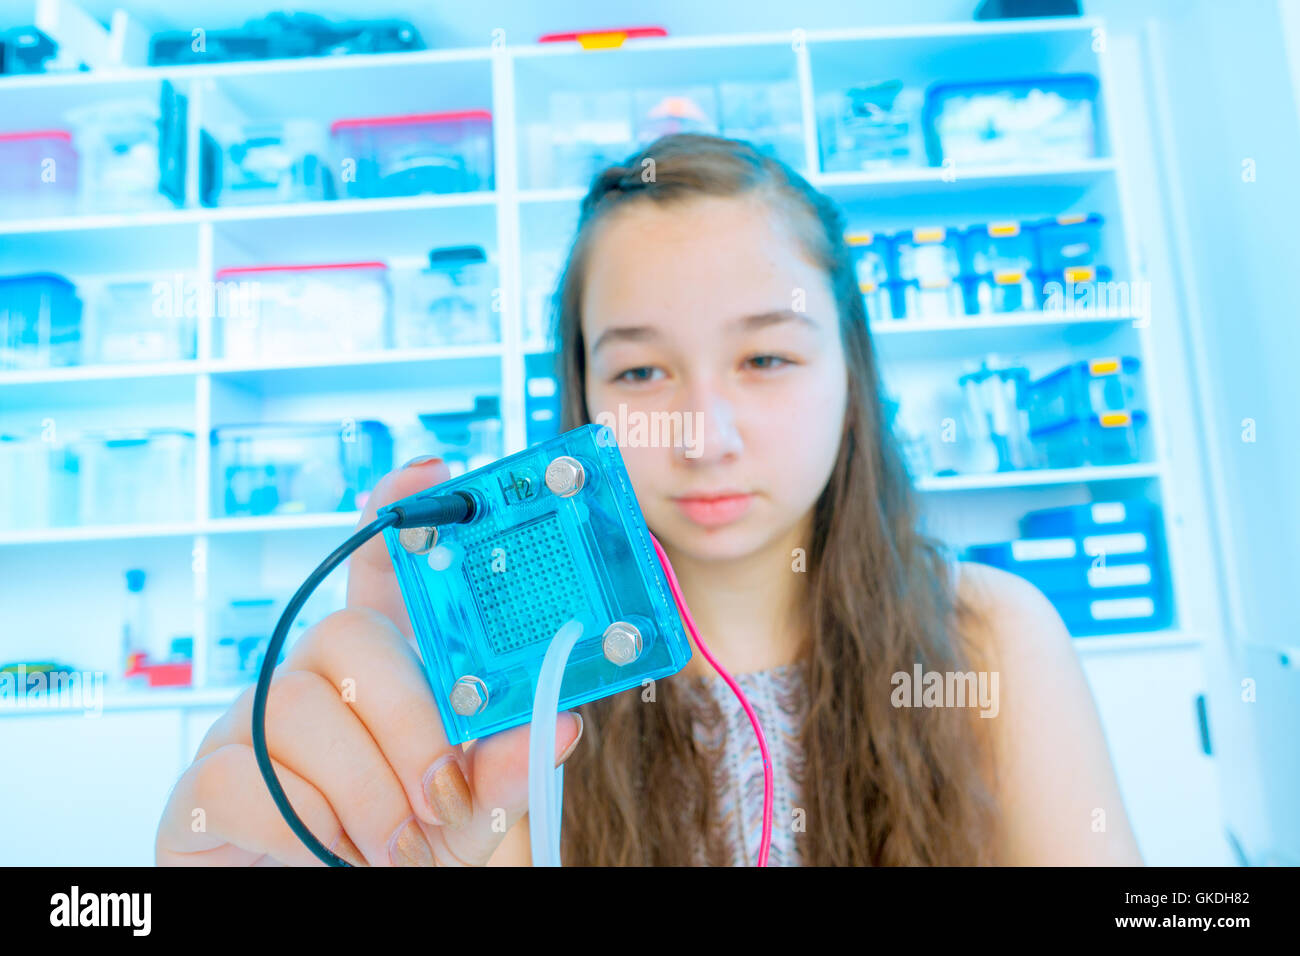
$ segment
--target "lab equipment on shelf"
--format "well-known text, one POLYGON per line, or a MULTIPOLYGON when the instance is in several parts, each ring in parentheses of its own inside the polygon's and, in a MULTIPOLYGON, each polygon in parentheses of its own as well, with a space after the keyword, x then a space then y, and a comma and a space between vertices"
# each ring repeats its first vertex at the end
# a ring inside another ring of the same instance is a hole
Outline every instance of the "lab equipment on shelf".
POLYGON ((221 140, 224 144, 218 183, 206 184, 203 191, 217 190, 217 203, 225 205, 333 200, 337 194, 329 164, 330 150, 324 126, 316 121, 305 119, 287 119, 279 121, 255 121, 232 126, 222 131, 221 140))
POLYGON ((172 209, 176 204, 161 192, 162 168, 160 113, 159 103, 145 99, 124 99, 87 105, 69 112, 65 118, 73 126, 80 155, 79 185, 80 207, 84 212, 131 212, 172 209))
POLYGON ((139 363, 190 360, 196 357, 197 311, 178 298, 170 280, 159 282, 144 280, 120 280, 83 284, 82 293, 86 301, 85 316, 85 360, 89 363, 139 363))
POLYGON ((240 28, 206 31, 202 45, 196 49, 194 33, 189 30, 159 32, 151 37, 149 50, 149 65, 170 65, 411 51, 426 48, 418 31, 408 20, 386 20, 331 21, 314 13, 276 12, 259 19, 250 19, 240 28))
POLYGON ((921 431, 911 426, 897 399, 887 396, 885 400, 886 422, 893 433, 902 451, 910 475, 913 479, 927 477, 935 473, 929 441, 921 431))
POLYGON ((1054 75, 1035 78, 933 84, 926 92, 924 114, 927 149, 931 165, 942 166, 946 161, 960 165, 1035 164, 1090 159, 1098 155, 1096 112, 1097 79, 1090 75, 1054 75))
POLYGON ((1072 419, 1091 414, 1102 416, 1115 412, 1124 412, 1132 409, 1136 400, 1140 361, 1132 356, 1106 356, 1071 362, 1032 382, 1029 387, 1027 404, 1031 428, 1044 428, 1072 419))
POLYGON ((80 456, 75 444, 56 431, 47 435, 0 433, 0 487, 7 491, 0 495, 0 530, 13 531, 76 526, 80 520, 78 485, 80 456), (10 493, 8 489, 21 489, 20 493, 10 493))
POLYGON ((0 370, 63 367, 79 364, 82 360, 82 304, 72 283, 63 277, 47 272, 0 278, 0 370))
POLYGON ((500 399, 497 395, 475 396, 473 407, 469 409, 419 414, 420 428, 404 436, 406 441, 411 442, 409 458, 419 454, 435 454, 442 457, 453 477, 495 461, 504 454, 500 399))
POLYGON ((824 94, 818 99, 819 138, 822 168, 826 172, 878 170, 927 164, 922 127, 923 94, 919 88, 904 85, 902 80, 893 79, 855 86, 843 91, 824 94))
POLYGON ((964 470, 969 473, 999 472, 1032 468, 1037 464, 1035 452, 1029 440, 1029 425, 1024 403, 1029 374, 1026 368, 1017 364, 1005 365, 992 353, 958 379, 964 398, 968 432, 967 461, 964 470))
POLYGON ((7 219, 69 215, 76 211, 78 195, 79 157, 70 132, 61 128, 23 131, 0 131, 0 215, 7 219))
POLYGON ((330 132, 336 169, 340 169, 341 190, 347 197, 368 198, 489 190, 493 188, 493 137, 491 112, 480 108, 457 111, 342 119, 331 124, 330 132))
POLYGON ((458 246, 433 249, 429 255, 429 268, 418 272, 395 272, 393 278, 395 298, 394 339, 396 348, 420 348, 500 342, 499 312, 494 307, 492 272, 485 252, 480 246, 458 246))
POLYGON ((892 277, 890 264, 892 257, 891 241, 887 235, 864 230, 849 233, 845 236, 853 261, 859 289, 863 295, 869 323, 903 317, 895 314, 891 285, 892 277))
POLYGON ((522 172, 531 174, 531 187, 586 186, 594 175, 607 166, 622 162, 633 150, 634 143, 632 94, 627 89, 589 91, 552 91, 548 97, 548 119, 544 122, 529 124, 525 132, 529 161, 522 172))
POLYGON ((317 354, 344 354, 385 349, 391 346, 390 298, 387 266, 382 261, 301 265, 281 265, 223 269, 217 272, 218 329, 221 335, 221 355, 227 359, 258 359, 317 354))
POLYGON ((217 621, 218 631, 209 662, 209 683, 220 686, 233 685, 253 680, 280 612, 273 597, 250 597, 232 599, 222 608, 217 621))
POLYGON ((637 119, 635 134, 637 146, 647 144, 662 136, 678 133, 699 133, 716 134, 719 130, 716 94, 714 86, 703 85, 681 88, 648 88, 635 90, 634 107, 637 119))
POLYGON ((524 403, 526 422, 526 444, 530 446, 559 434, 560 424, 560 400, 558 380, 555 375, 555 353, 546 352, 525 355, 524 403))
POLYGON ((1099 415, 1088 413, 1075 416, 1054 425, 1031 429, 1030 438, 1043 454, 1048 468, 1069 468, 1087 465, 1116 465, 1137 462, 1142 458, 1142 444, 1148 417, 1146 411, 1134 410, 1099 415))
POLYGON ((371 420, 313 423, 259 423, 218 426, 211 435, 214 476, 214 513, 227 516, 345 512, 361 509, 377 480, 393 468, 393 446, 391 433, 383 423, 371 420))
POLYGON ((84 430, 77 439, 79 477, 80 523, 86 525, 178 522, 192 519, 194 515, 194 473, 195 445, 193 432, 168 428, 84 430))
POLYGON ((33 25, 11 27, 8 31, 0 30, 0 75, 26 75, 46 72, 46 60, 56 57, 59 45, 47 34, 33 25))
POLYGON ((1158 508, 1142 498, 1054 508, 1031 512, 1021 519, 1021 539, 967 548, 967 558, 1015 573, 1034 584, 1055 606, 1074 637, 1168 627, 1172 615, 1165 555, 1159 533, 1158 508))
POLYGON ((770 82, 720 82, 718 88, 721 130, 725 136, 750 142, 764 154, 780 160, 796 170, 802 170, 806 167, 799 90, 795 80, 770 82))
POLYGON ((894 246, 899 280, 893 287, 895 313, 914 319, 933 319, 959 316, 965 313, 965 298, 961 280, 960 233, 942 226, 908 229, 895 235, 894 246))
POLYGON ((971 226, 962 233, 965 255, 966 289, 968 293, 967 312, 974 314, 1030 310, 1036 307, 1037 299, 1034 272, 1036 263, 1033 231, 1020 222, 1012 220, 971 226))
POLYGON ((147 685, 147 679, 138 669, 141 656, 147 654, 151 645, 152 631, 149 621, 149 609, 145 599, 144 590, 146 579, 145 570, 131 569, 126 572, 127 593, 124 606, 121 635, 120 664, 122 674, 129 685, 147 685))
POLYGON ((1103 264, 1102 237, 1103 217, 1097 214, 1069 214, 1041 221, 1034 227, 1038 259, 1037 271, 1049 274, 1067 275, 1070 270, 1082 267, 1095 267, 1103 264))

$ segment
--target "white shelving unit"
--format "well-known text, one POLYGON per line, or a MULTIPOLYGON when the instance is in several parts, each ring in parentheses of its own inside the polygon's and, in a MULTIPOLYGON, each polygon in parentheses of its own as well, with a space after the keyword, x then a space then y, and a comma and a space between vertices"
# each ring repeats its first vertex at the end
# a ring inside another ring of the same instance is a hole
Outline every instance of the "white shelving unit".
MULTIPOLYGON (((197 435, 193 520, 152 526, 111 525, 0 533, 0 606, 4 607, 3 655, 112 663, 124 569, 145 566, 164 626, 194 636, 196 689, 151 695, 120 693, 106 710, 197 711, 193 721, 180 714, 181 767, 197 744, 195 730, 238 692, 204 686, 215 609, 231 597, 257 591, 287 595, 357 520, 357 513, 231 519, 212 516, 208 435, 214 425, 250 417, 378 417, 461 406, 470 390, 500 394, 506 454, 525 447, 524 359, 540 346, 526 335, 527 253, 566 246, 583 190, 538 180, 526 130, 549 92, 735 80, 798 83, 806 178, 841 204, 850 226, 881 230, 1084 212, 1103 214, 1116 280, 1145 278, 1146 209, 1135 215, 1123 148, 1143 125, 1132 64, 1123 64, 1118 87, 1111 54, 1097 48, 1098 20, 1055 19, 874 29, 633 40, 614 50, 582 50, 576 45, 523 45, 0 79, 0 116, 6 129, 49 128, 65 109, 131 94, 156 99, 164 79, 189 99, 188 204, 175 211, 0 221, 2 272, 54 271, 76 280, 137 270, 209 278, 218 268, 272 262, 415 260, 436 245, 480 244, 499 268, 503 337, 500 345, 257 363, 231 363, 214 355, 212 320, 201 320, 195 361, 0 373, 0 430, 52 418, 68 427, 108 423, 181 426, 197 435), (490 108, 494 124, 495 190, 466 194, 209 209, 198 207, 198 132, 212 116, 319 118, 490 108), (1102 158, 1054 165, 904 169, 881 173, 821 173, 814 108, 817 93, 876 76, 921 82, 1072 72, 1099 76, 1102 158), (57 600, 74 579, 79 592, 73 607, 57 600)), ((1151 454, 1135 465, 921 479, 928 521, 957 544, 1009 539, 1024 511, 1101 497, 1146 496, 1160 503, 1173 585, 1175 621, 1167 631, 1076 640, 1080 653, 1111 668, 1130 658, 1129 672, 1163 666, 1155 655, 1195 656, 1221 617, 1210 562, 1204 491, 1186 476, 1200 473, 1177 322, 1158 312, 1154 316, 1021 314, 873 324, 885 376, 904 397, 933 403, 923 414, 937 422, 954 407, 960 363, 988 352, 1021 356, 1040 374, 1071 358, 1126 353, 1142 358, 1149 402, 1151 454)))

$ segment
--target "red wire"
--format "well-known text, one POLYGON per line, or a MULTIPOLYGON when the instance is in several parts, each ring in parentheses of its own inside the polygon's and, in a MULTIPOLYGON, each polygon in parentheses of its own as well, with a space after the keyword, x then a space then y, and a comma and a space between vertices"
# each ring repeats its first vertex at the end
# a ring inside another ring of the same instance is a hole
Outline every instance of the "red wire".
POLYGON ((699 634, 670 563, 661 545, 651 532, 651 539, 667 578, 671 590, 691 635, 702 654, 732 690, 752 724, 761 752, 764 771, 764 796, 762 834, 757 866, 766 867, 770 848, 773 799, 773 776, 770 756, 766 740, 756 713, 741 689, 721 664, 716 660, 699 634))

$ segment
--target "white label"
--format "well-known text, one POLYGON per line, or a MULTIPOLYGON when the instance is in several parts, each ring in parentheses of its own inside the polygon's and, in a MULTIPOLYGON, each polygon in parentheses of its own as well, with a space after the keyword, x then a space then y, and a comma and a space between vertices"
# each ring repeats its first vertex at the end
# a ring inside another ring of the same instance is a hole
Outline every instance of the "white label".
POLYGON ((1126 519, 1126 506, 1121 502, 1105 502, 1103 503, 1094 503, 1091 508, 1091 517, 1093 522, 1097 524, 1118 523, 1126 519))
POLYGON ((555 395, 557 388, 557 383, 555 379, 551 378, 532 378, 527 381, 526 386, 527 394, 531 397, 549 397, 555 395))
POLYGON ((1077 552, 1075 538, 1045 538, 1043 539, 1020 539, 1011 542, 1012 556, 1017 561, 1027 561, 1065 559, 1076 557, 1077 552))
POLYGON ((1104 567, 1089 568, 1087 577, 1090 587, 1100 588, 1145 585, 1152 581, 1152 573, 1150 565, 1143 563, 1112 565, 1104 567))
POLYGON ((1093 620, 1103 620, 1153 617, 1155 612, 1153 599, 1144 597, 1134 598, 1098 600, 1090 602, 1090 612, 1093 620))
POLYGON ((1147 536, 1140 532, 1085 536, 1083 540, 1083 548, 1086 555, 1139 553, 1148 549, 1147 536))

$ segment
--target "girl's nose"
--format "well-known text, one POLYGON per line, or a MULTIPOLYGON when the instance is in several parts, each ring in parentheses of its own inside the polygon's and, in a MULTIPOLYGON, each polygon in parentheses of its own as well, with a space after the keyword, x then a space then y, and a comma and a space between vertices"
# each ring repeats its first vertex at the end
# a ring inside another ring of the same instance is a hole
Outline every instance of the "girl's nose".
POLYGON ((698 386, 689 391, 690 399, 682 410, 683 428, 683 441, 679 453, 686 459, 701 462, 712 462, 728 460, 739 454, 743 447, 737 411, 731 399, 715 387, 698 386))

